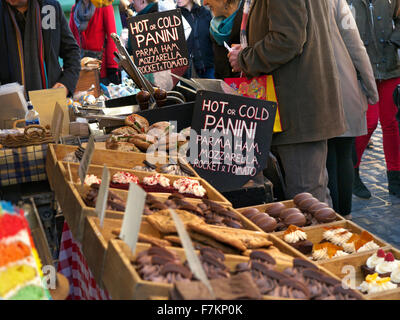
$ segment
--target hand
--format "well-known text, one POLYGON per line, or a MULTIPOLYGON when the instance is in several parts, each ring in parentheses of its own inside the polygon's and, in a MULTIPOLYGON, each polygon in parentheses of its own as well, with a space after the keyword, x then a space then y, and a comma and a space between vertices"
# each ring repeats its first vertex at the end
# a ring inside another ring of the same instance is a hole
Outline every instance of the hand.
POLYGON ((228 55, 229 61, 232 67, 232 72, 240 72, 242 71, 239 63, 239 56, 242 49, 240 44, 233 44, 232 47, 232 51, 228 53, 228 55))
POLYGON ((58 82, 52 87, 55 88, 64 88, 65 90, 65 96, 67 97, 69 92, 67 88, 66 88, 64 84, 58 82))

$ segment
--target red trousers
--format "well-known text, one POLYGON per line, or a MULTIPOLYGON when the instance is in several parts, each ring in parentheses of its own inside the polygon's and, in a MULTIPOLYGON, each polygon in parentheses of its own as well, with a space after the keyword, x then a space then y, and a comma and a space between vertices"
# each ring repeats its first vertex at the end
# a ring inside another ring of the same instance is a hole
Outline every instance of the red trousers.
POLYGON ((374 105, 369 105, 367 113, 367 120, 368 134, 356 138, 357 165, 354 167, 358 168, 360 164, 362 156, 370 139, 378 124, 379 119, 382 128, 383 138, 383 147, 388 171, 400 171, 400 141, 399 126, 396 117, 398 110, 393 100, 393 93, 397 85, 400 84, 400 78, 393 78, 395 79, 383 80, 377 80, 377 84, 379 95, 379 102, 374 105))

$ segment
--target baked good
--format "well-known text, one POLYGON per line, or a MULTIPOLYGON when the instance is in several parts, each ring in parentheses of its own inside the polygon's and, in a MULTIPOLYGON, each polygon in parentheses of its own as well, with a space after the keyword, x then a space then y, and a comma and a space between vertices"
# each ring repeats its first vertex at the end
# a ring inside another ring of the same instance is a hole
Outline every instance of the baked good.
MULTIPOLYGON (((111 190, 109 190, 108 195, 107 206, 106 210, 112 210, 124 212, 125 210, 125 206, 126 204, 124 200, 119 197, 116 193, 111 190)), ((90 188, 86 194, 82 197, 85 204, 90 207, 96 207, 96 203, 100 185, 98 184, 91 184, 90 188)))
POLYGON ((349 232, 347 229, 340 227, 332 227, 330 228, 323 228, 326 230, 323 234, 324 239, 329 241, 338 246, 342 246, 352 237, 353 233, 349 232))
POLYGON ((300 212, 298 213, 294 213, 287 215, 283 222, 287 225, 294 225, 300 227, 304 226, 306 223, 306 219, 304 215, 300 212))
POLYGON ((164 283, 174 283, 178 281, 190 281, 192 278, 192 274, 189 268, 183 265, 177 255, 173 252, 164 248, 158 247, 151 247, 151 249, 140 252, 133 263, 137 271, 143 280, 164 283))
POLYGON ((154 123, 149 127, 148 134, 158 136, 164 135, 168 133, 172 127, 169 121, 161 121, 159 122, 154 123))
POLYGON ((115 129, 112 131, 111 132, 112 135, 116 135, 129 136, 137 134, 137 130, 136 130, 130 126, 125 126, 115 129))
POLYGON ((313 197, 311 193, 305 192, 298 194, 295 196, 294 195, 293 201, 296 206, 299 206, 299 203, 305 199, 310 198, 312 198, 313 197))
POLYGON ((377 273, 370 275, 366 276, 365 281, 361 282, 360 289, 363 293, 368 294, 376 293, 395 289, 398 287, 396 283, 391 282, 391 281, 390 277, 383 278, 379 277, 378 273, 377 273))
POLYGON ((126 141, 121 141, 123 140, 121 137, 117 136, 111 136, 106 142, 106 149, 115 150, 123 152, 140 152, 140 149, 139 149, 133 144, 126 141))
POLYGON ((270 204, 266 210, 266 213, 270 216, 274 218, 279 218, 282 210, 286 209, 286 207, 283 203, 279 202, 275 203, 270 204))
POLYGON ((140 150, 144 152, 146 152, 155 142, 156 144, 156 139, 152 136, 147 134, 141 133, 143 134, 136 134, 128 138, 128 142, 133 144, 140 150))
POLYGON ((294 225, 289 225, 288 229, 284 232, 283 239, 286 242, 299 251, 306 255, 311 253, 313 248, 313 244, 311 241, 307 240, 307 233, 303 230, 294 225))
POLYGON ((266 239, 265 235, 254 232, 249 231, 240 229, 235 229, 218 227, 210 225, 202 224, 196 224, 190 221, 187 226, 188 226, 189 230, 205 235, 214 239, 218 241, 229 245, 236 248, 241 251, 244 251, 248 249, 256 249, 264 247, 268 247, 272 245, 272 242, 266 239))
POLYGON ((139 180, 138 177, 131 173, 121 171, 116 173, 112 176, 110 183, 110 187, 112 188, 123 189, 128 190, 130 182, 137 184, 139 184, 139 180))
POLYGON ((315 261, 326 260, 333 258, 349 255, 345 252, 342 247, 333 244, 329 242, 324 242, 326 243, 314 244, 313 248, 312 257, 315 261))
POLYGON ((147 133, 147 132, 149 128, 149 123, 146 118, 143 117, 137 114, 133 114, 128 116, 125 118, 125 124, 128 126, 132 127, 136 132, 140 134, 147 133))
MULTIPOLYGON (((175 233, 177 232, 176 228, 175 223, 172 218, 169 210, 161 210, 150 215, 145 217, 148 222, 155 228, 160 232, 166 234, 171 233, 175 233)), ((200 218, 195 215, 183 210, 178 210, 177 208, 176 212, 180 218, 183 224, 187 227, 191 223, 198 224, 196 225, 201 225, 205 224, 204 220, 200 218)))
POLYGON ((361 266, 361 269, 363 273, 364 277, 365 277, 370 274, 374 274, 375 273, 375 269, 377 265, 385 261, 386 254, 383 249, 380 249, 368 258, 365 264, 361 266))
POLYGON ((202 186, 198 180, 187 178, 182 178, 175 181, 174 180, 173 187, 180 193, 186 194, 190 194, 194 196, 199 197, 201 198, 205 196, 207 192, 205 188, 202 186))
POLYGON ((0 201, 0 299, 11 300, 47 300, 51 299, 49 292, 43 285, 41 263, 32 238, 28 222, 25 217, 23 210, 16 208, 10 203, 0 201))
MULTIPOLYGON (((314 217, 315 217, 318 222, 323 223, 328 223, 332 222, 336 220, 336 215, 335 211, 331 208, 327 207, 323 208, 321 208, 315 211, 314 217)), ((310 208, 314 208, 315 204, 310 207, 310 208)))

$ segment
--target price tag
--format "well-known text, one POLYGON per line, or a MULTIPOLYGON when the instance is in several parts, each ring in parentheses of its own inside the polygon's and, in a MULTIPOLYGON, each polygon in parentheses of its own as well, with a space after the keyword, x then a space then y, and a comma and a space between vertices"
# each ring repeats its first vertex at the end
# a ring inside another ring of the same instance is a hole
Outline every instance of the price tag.
POLYGON ((106 208, 107 206, 108 195, 109 191, 110 175, 109 171, 106 165, 104 165, 102 175, 102 181, 100 186, 98 195, 96 203, 96 207, 95 210, 100 220, 100 229, 101 227, 102 229, 104 220, 106 208))
POLYGON ((121 230, 119 238, 125 241, 132 251, 135 255, 136 246, 138 239, 142 217, 142 214, 144 209, 146 197, 146 192, 136 184, 131 182, 129 188, 127 203, 124 216, 121 230))
POLYGON ((186 230, 184 225, 178 215, 173 209, 168 209, 175 223, 176 228, 186 255, 187 260, 190 268, 193 273, 208 289, 211 295, 211 299, 215 299, 215 295, 211 285, 205 272, 200 261, 200 260, 195 251, 191 240, 186 230))
POLYGON ((84 183, 88 168, 90 164, 95 148, 94 137, 90 135, 89 141, 86 147, 81 161, 80 162, 78 173, 79 173, 79 177, 81 181, 81 184, 84 185, 84 183))
POLYGON ((55 144, 58 144, 59 142, 63 124, 64 114, 62 109, 58 102, 56 104, 53 115, 51 125, 51 133, 55 140, 55 144))

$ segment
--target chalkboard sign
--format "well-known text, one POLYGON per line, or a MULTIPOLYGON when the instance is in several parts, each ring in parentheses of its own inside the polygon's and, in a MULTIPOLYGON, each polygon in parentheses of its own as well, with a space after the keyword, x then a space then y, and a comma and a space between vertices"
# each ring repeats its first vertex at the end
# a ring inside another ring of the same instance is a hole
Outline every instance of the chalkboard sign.
POLYGON ((272 138, 274 121, 277 107, 276 103, 258 99, 249 98, 241 96, 204 91, 198 91, 193 114, 188 159, 198 174, 209 182, 217 189, 222 192, 235 190, 239 189, 266 167, 272 138))
POLYGON ((189 65, 188 53, 181 13, 180 9, 167 11, 136 16, 129 19, 128 24, 129 35, 131 43, 134 62, 143 74, 153 73, 185 67, 189 65))

